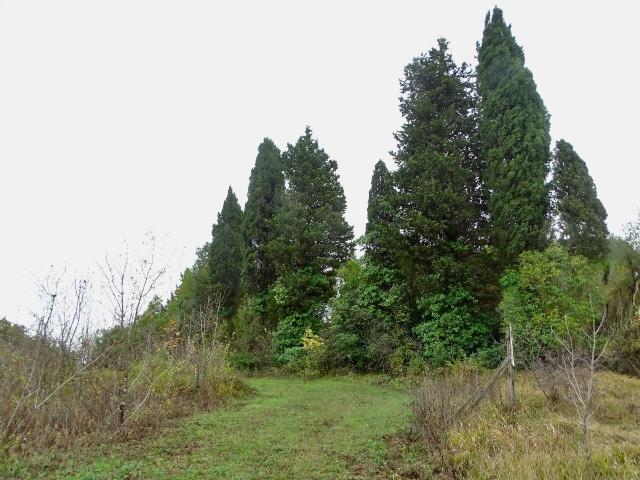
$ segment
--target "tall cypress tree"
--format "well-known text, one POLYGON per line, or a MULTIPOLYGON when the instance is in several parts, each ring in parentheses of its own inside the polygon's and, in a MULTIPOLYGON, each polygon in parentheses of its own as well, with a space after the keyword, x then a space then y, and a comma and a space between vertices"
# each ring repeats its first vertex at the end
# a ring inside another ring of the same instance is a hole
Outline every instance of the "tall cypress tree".
POLYGON ((287 150, 283 155, 288 186, 283 207, 276 216, 275 222, 279 233, 276 249, 279 256, 279 267, 281 271, 292 271, 307 267, 330 276, 334 275, 337 268, 353 254, 353 231, 344 218, 346 207, 346 199, 337 172, 337 162, 329 157, 312 137, 311 129, 307 127, 303 136, 293 145, 289 144, 287 150))
POLYGON ((549 167, 550 153, 549 116, 541 98, 538 93, 531 73, 525 66, 524 54, 504 20, 502 11, 496 7, 486 18, 482 41, 478 48, 477 86, 481 101, 481 136, 483 147, 483 157, 486 163, 486 183, 490 193, 488 205, 491 222, 492 243, 496 247, 501 265, 507 265, 513 262, 523 250, 543 248, 547 238, 548 229, 547 218, 549 203, 548 189, 545 182, 549 167))
POLYGON ((300 348, 302 335, 308 327, 316 331, 321 327, 328 300, 333 296, 336 271, 353 253, 353 231, 344 218, 346 200, 337 172, 337 163, 329 157, 313 138, 311 130, 307 127, 304 135, 293 145, 289 145, 284 155, 287 187, 283 204, 274 218, 274 226, 278 232, 276 240, 270 243, 269 249, 277 260, 278 279, 272 290, 273 296, 280 309, 279 321, 273 337, 274 345, 278 360, 284 362, 291 360, 290 353, 300 348))
POLYGON ((217 223, 212 226, 212 239, 210 245, 208 262, 210 275, 213 285, 223 293, 223 303, 229 314, 237 304, 240 294, 240 287, 243 253, 243 241, 242 230, 243 214, 233 190, 229 187, 223 206, 217 218, 217 223))
POLYGON ((398 150, 395 155, 398 169, 395 175, 398 192, 396 225, 403 238, 401 252, 403 267, 416 297, 431 291, 440 291, 453 284, 468 283, 467 259, 477 253, 483 242, 482 223, 483 198, 480 180, 482 168, 477 150, 477 122, 472 77, 466 65, 456 66, 451 57, 446 39, 439 39, 438 47, 417 58, 405 68, 405 77, 401 83, 402 94, 400 108, 405 120, 403 127, 396 135, 398 150))
POLYGON ((449 53, 447 40, 439 39, 437 47, 412 61, 405 69, 405 75, 401 83, 400 108, 406 122, 396 136, 398 142, 396 182, 398 191, 396 225, 402 241, 397 243, 402 273, 407 282, 414 325, 419 324, 415 329, 423 344, 425 357, 435 364, 455 360, 482 347, 488 342, 491 328, 485 316, 481 314, 477 299, 480 288, 477 281, 480 264, 478 260, 486 240, 483 212, 482 165, 478 154, 476 105, 472 75, 465 63, 457 67, 449 53))
POLYGON ((596 187, 585 163, 574 150, 571 144, 561 139, 555 146, 553 164, 553 178, 551 182, 551 190, 557 238, 569 251, 594 259, 601 259, 606 255, 608 248, 608 230, 606 224, 607 212, 597 196, 596 187))
POLYGON ((281 202, 284 191, 284 178, 283 165, 280 151, 271 139, 265 138, 259 146, 255 164, 250 176, 247 201, 245 206, 243 231, 245 246, 245 261, 243 271, 244 284, 250 294, 255 294, 269 287, 276 279, 275 263, 268 250, 268 244, 273 238, 272 220, 281 202))
POLYGON ((368 199, 367 214, 367 221, 365 233, 365 251, 369 261, 382 266, 393 266, 393 251, 391 247, 392 224, 394 217, 394 194, 393 179, 384 162, 379 160, 374 167, 368 199))

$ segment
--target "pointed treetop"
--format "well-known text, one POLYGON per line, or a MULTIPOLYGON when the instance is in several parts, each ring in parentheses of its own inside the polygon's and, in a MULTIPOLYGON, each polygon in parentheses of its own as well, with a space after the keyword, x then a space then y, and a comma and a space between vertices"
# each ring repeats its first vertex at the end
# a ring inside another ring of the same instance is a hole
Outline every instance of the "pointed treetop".
POLYGON ((531 71, 524 65, 524 54, 506 23, 501 10, 496 7, 485 26, 481 43, 478 47, 477 88, 480 99, 480 133, 482 144, 482 156, 486 166, 484 180, 490 194, 488 202, 492 242, 496 250, 499 263, 503 267, 513 263, 524 250, 544 248, 548 235, 548 217, 549 197, 546 182, 550 158, 549 115, 536 87, 531 71))
POLYGON ((375 165, 371 181, 371 187, 369 193, 367 213, 367 218, 366 233, 370 233, 373 228, 380 223, 390 221, 390 212, 388 211, 390 207, 390 196, 393 192, 392 181, 390 174, 384 162, 380 159, 375 165))
POLYGON ((593 259, 599 259, 604 257, 608 248, 608 230, 606 224, 607 212, 597 196, 596 187, 585 163, 575 151, 570 143, 563 140, 559 140, 554 151, 553 172, 553 178, 551 182, 551 188, 556 228, 557 239, 571 251, 593 259))
POLYGON ((245 245, 245 259, 243 267, 243 281, 249 293, 253 294, 266 288, 276 280, 275 264, 267 246, 273 239, 272 219, 281 204, 285 186, 282 157, 280 151, 271 139, 265 138, 259 146, 255 164, 250 175, 247 197, 244 214, 243 234, 245 245))
POLYGON ((220 290, 224 296, 223 302, 229 313, 233 310, 238 300, 240 292, 240 275, 242 264, 243 247, 242 242, 242 210, 231 187, 229 187, 223 206, 217 217, 217 223, 212 226, 212 239, 210 244, 208 262, 210 277, 214 286, 220 290))
MULTIPOLYGON (((218 225, 224 224, 230 222, 237 223, 242 216, 242 210, 239 204, 236 196, 231 186, 229 186, 221 211, 218 213, 217 220, 218 225)), ((216 224, 212 229, 216 230, 216 224)))

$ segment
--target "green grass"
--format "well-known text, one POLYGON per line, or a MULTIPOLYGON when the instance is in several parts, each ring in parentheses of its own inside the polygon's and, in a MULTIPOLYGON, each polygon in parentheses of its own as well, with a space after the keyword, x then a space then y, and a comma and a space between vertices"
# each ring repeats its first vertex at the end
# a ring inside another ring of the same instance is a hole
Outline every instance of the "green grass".
POLYGON ((404 389, 381 385, 374 377, 345 376, 306 380, 295 378, 257 378, 247 380, 256 393, 242 402, 220 410, 198 414, 181 421, 146 440, 70 453, 29 458, 29 463, 14 463, 12 473, 5 464, 4 476, 95 479, 127 478, 226 479, 322 479, 394 478, 388 469, 385 436, 406 427, 409 416, 409 395, 404 389))

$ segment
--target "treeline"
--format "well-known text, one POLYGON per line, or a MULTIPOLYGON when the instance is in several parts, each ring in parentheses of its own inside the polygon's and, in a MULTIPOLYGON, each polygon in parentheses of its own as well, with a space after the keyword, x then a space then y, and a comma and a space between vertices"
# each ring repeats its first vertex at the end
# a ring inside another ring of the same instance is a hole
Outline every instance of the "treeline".
POLYGON ((549 116, 525 59, 500 9, 496 8, 486 16, 482 40, 477 44, 477 69, 453 61, 446 39, 407 65, 401 83, 400 110, 405 120, 396 137, 395 170, 389 171, 382 160, 375 165, 368 202, 366 233, 358 241, 365 253, 356 260, 353 230, 344 219, 346 201, 334 161, 321 147, 309 128, 282 152, 268 137, 259 145, 243 211, 231 187, 212 230, 212 240, 198 251, 196 264, 185 272, 173 296, 153 313, 159 325, 203 308, 213 298, 220 300, 225 335, 233 346, 236 365, 247 368, 276 365, 307 369, 348 367, 359 370, 401 372, 428 364, 436 366, 471 357, 490 365, 501 356, 502 324, 513 323, 517 336, 542 348, 552 343, 552 333, 570 316, 576 329, 596 315, 613 299, 611 279, 619 283, 617 302, 627 308, 618 320, 628 324, 635 315, 633 291, 640 276, 637 245, 621 239, 611 239, 605 222, 607 215, 585 163, 565 139, 551 147, 549 116), (610 242, 619 258, 612 262, 610 242))

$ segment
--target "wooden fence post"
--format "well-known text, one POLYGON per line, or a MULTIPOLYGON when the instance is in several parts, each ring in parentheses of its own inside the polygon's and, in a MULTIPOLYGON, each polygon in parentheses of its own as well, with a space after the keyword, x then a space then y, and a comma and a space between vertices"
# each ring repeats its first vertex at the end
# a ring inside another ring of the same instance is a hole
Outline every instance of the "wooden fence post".
POLYGON ((509 324, 506 341, 506 348, 507 354, 500 364, 488 377, 475 392, 463 404, 458 410, 458 415, 469 412, 475 409, 501 376, 506 372, 507 374, 509 403, 512 408, 516 405, 515 384, 515 362, 513 342, 512 328, 509 324))
POLYGON ((514 407, 516 403, 515 386, 515 362, 513 344, 512 327, 510 323, 508 330, 507 347, 508 359, 509 361, 507 369, 508 379, 508 387, 509 399, 511 407, 514 407))

